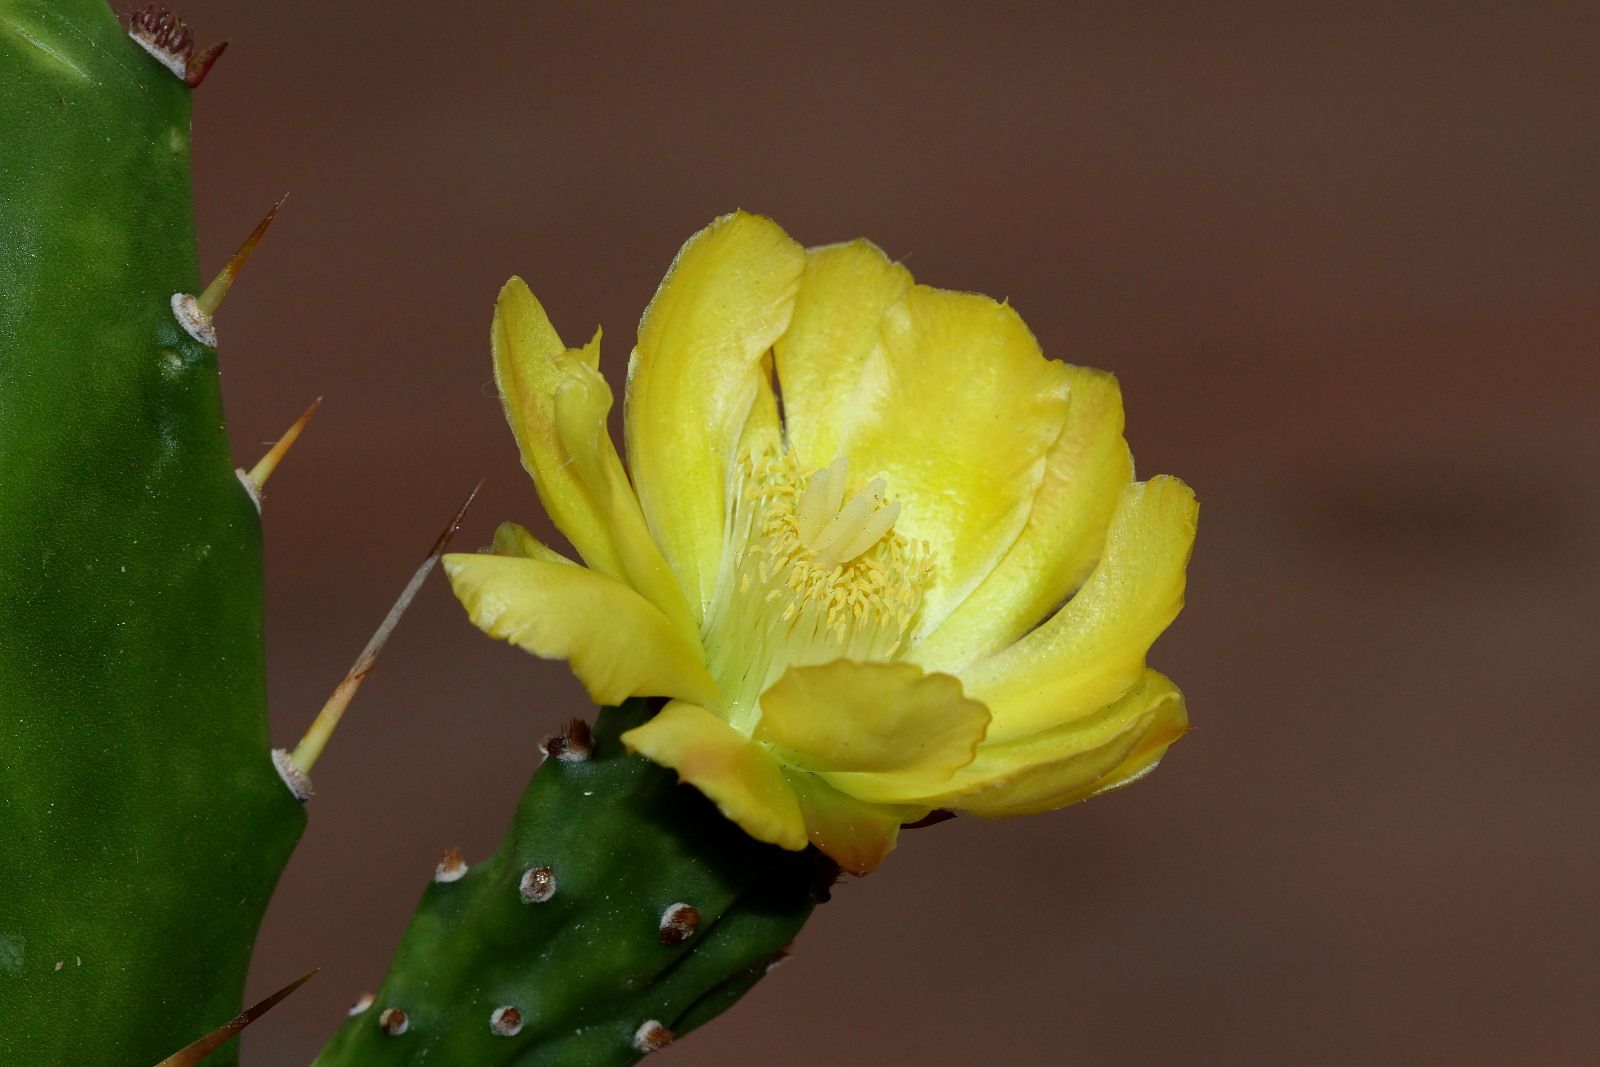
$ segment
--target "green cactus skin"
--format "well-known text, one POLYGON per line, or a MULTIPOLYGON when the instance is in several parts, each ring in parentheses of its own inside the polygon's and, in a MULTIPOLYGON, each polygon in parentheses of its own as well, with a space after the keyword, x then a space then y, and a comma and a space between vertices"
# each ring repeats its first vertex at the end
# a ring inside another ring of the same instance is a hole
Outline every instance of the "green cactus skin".
MULTIPOLYGON (((304 825, 304 814, 269 763, 262 640, 260 525, 255 507, 236 476, 224 431, 215 351, 191 339, 174 319, 169 298, 198 290, 189 160, 190 89, 131 40, 104 0, 0 0, 0 601, 0 1063, 147 1066, 237 1013, 252 943, 271 890, 304 825)), ((207 1062, 235 1063, 231 1047, 207 1062)))
POLYGON ((550 758, 533 776, 505 839, 493 855, 454 880, 435 879, 424 893, 379 991, 369 1007, 349 1018, 316 1062, 316 1067, 412 1064, 538 1067, 609 1067, 634 1063, 644 1054, 634 1043, 641 1026, 653 1020, 679 1036, 725 1010, 767 972, 827 892, 816 883, 835 871, 815 852, 792 853, 754 841, 667 770, 625 751, 618 736, 653 713, 646 701, 601 711, 588 759, 550 758), (699 913, 695 932, 672 945, 661 931, 665 912, 686 903, 699 913), (522 889, 527 872, 548 868, 555 890, 546 900, 526 901, 522 889), (491 1018, 503 1006, 517 1009, 522 1027, 513 1035, 495 1033, 491 1018), (399 1021, 391 1009, 405 1012, 404 1033, 389 1033, 399 1021))

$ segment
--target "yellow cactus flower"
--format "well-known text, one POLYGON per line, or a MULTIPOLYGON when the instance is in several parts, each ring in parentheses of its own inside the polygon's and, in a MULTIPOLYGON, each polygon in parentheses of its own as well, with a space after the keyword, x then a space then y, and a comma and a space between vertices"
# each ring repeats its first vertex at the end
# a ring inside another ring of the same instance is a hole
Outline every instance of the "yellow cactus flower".
POLYGON ((867 873, 893 848, 900 827, 939 809, 999 817, 1054 809, 1143 776, 1188 727, 1180 691, 1145 665, 1148 648, 1179 612, 1198 508, 1190 489, 1170 476, 1134 482, 1118 387, 1111 375, 1047 359, 1015 310, 982 296, 927 288, 866 240, 805 250, 769 219, 738 212, 719 219, 685 244, 642 318, 626 381, 624 421, 631 482, 605 426, 613 395, 597 368, 599 339, 568 349, 525 283, 513 277, 500 293, 491 334, 495 373, 526 468, 549 515, 582 559, 581 566, 507 523, 489 553, 444 558, 454 590, 479 628, 541 656, 566 660, 598 704, 644 696, 668 698, 652 720, 623 736, 628 747, 676 771, 754 837, 794 850, 813 844, 851 872, 867 873))

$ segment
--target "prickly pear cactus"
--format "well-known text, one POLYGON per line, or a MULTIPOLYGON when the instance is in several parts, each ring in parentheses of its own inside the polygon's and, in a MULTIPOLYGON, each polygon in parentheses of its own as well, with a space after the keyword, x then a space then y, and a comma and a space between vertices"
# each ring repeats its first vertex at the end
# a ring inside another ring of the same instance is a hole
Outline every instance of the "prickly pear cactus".
MULTIPOLYGON (((265 715, 259 523, 255 504, 235 473, 224 431, 214 348, 197 340, 174 318, 173 295, 199 291, 189 171, 190 88, 182 75, 193 44, 175 21, 149 22, 161 60, 132 40, 104 0, 0 0, 0 515, 0 1063, 149 1065, 237 1012, 253 937, 277 877, 303 827, 304 813, 272 768, 265 715)), ((233 1062, 231 1049, 207 1062, 233 1062)))
POLYGON ((454 851, 446 854, 428 886, 377 995, 361 1001, 315 1067, 421 1063, 579 1067, 610 1067, 632 1063, 730 1007, 780 958, 837 871, 815 852, 797 853, 758 843, 725 818, 700 794, 678 784, 674 773, 624 751, 619 735, 651 717, 644 700, 602 710, 592 735, 580 722, 546 744, 551 756, 533 777, 499 850, 471 867, 454 851))

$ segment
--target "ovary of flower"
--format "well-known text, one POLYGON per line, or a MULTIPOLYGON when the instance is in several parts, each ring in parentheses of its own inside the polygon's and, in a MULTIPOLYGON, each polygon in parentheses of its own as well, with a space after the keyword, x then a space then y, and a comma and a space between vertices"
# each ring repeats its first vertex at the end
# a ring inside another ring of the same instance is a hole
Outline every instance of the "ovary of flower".
POLYGON ((1180 610, 1198 506, 1187 486, 1169 476, 1134 482, 1119 390, 1111 375, 1046 359, 1015 310, 984 297, 929 288, 864 240, 804 250, 769 220, 735 212, 686 243, 641 321, 626 392, 627 471, 605 429, 613 395, 599 371, 599 338, 569 349, 520 278, 502 289, 492 332, 495 373, 519 447, 547 513, 583 559, 581 566, 507 523, 488 554, 445 557, 454 590, 480 628, 542 656, 566 660, 596 702, 668 697, 654 718, 622 736, 632 750, 673 769, 754 837, 791 849, 814 845, 857 874, 871 870, 894 845, 900 826, 942 808, 994 818, 1053 809, 1141 778, 1188 727, 1181 693, 1144 662, 1150 646, 1180 610))

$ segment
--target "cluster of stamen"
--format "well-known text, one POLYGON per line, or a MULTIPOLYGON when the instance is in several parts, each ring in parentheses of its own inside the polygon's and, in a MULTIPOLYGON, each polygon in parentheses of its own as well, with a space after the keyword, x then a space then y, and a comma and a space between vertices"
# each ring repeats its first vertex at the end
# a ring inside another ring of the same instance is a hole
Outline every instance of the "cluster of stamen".
POLYGON ((705 629, 708 666, 732 704, 730 721, 737 727, 753 725, 758 695, 789 666, 815 664, 842 658, 865 660, 890 658, 899 650, 919 607, 933 563, 927 546, 904 537, 893 529, 901 510, 898 501, 885 501, 886 485, 880 477, 854 487, 843 457, 806 478, 789 452, 772 451, 741 458, 730 491, 729 518, 723 566, 705 629))

